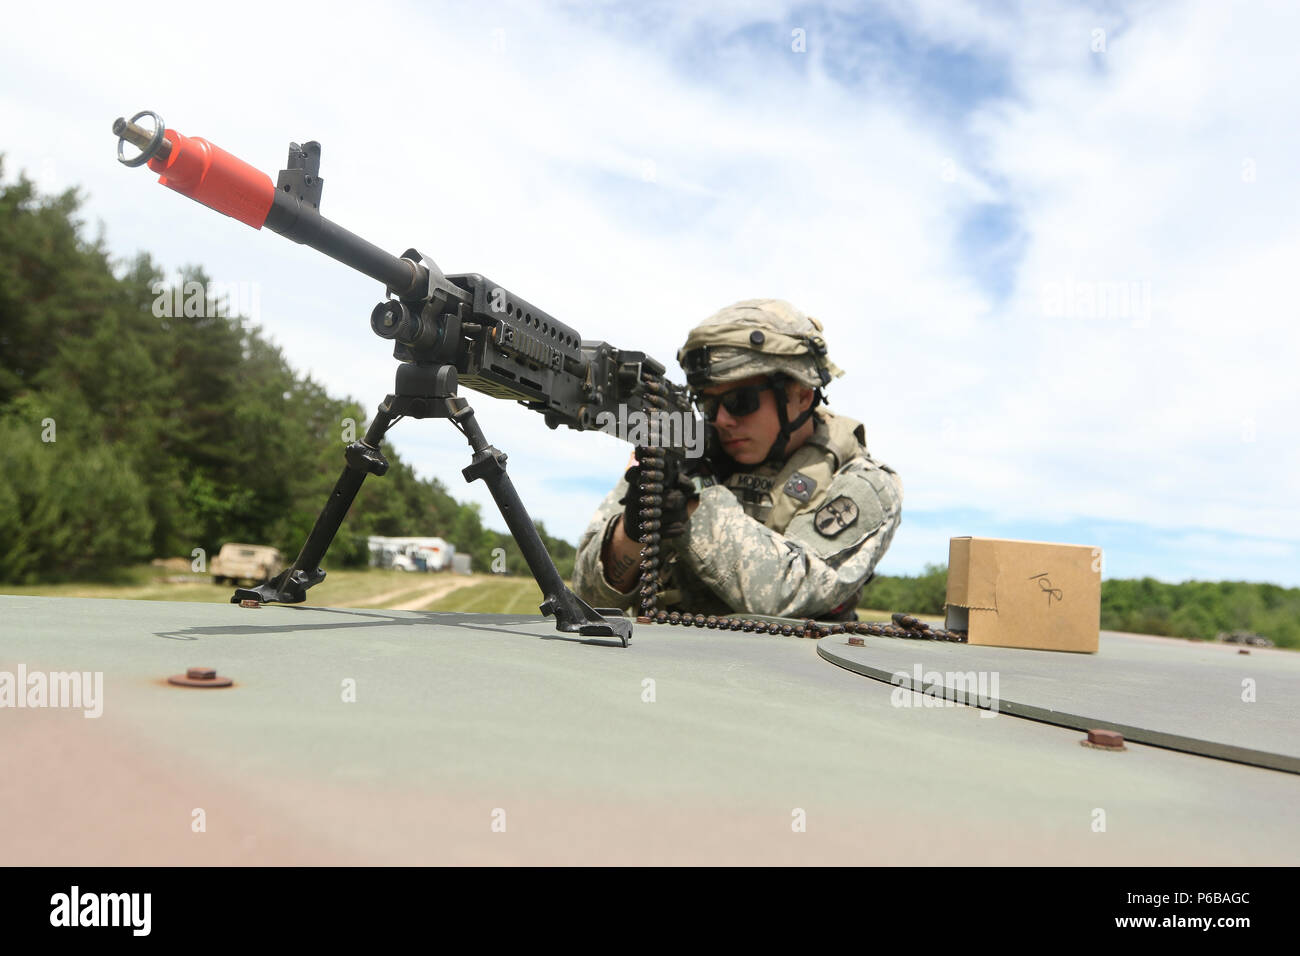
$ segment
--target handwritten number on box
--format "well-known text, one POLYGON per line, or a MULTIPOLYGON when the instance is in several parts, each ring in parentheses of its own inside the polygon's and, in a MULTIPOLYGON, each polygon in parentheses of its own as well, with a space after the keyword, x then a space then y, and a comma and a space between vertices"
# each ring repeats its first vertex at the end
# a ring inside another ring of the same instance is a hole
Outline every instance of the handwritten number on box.
POLYGON ((1031 576, 1028 580, 1038 580, 1039 585, 1041 590, 1047 594, 1048 607, 1051 606, 1053 599, 1059 601, 1063 601, 1063 591, 1059 588, 1053 588, 1050 581, 1047 576, 1048 572, 1043 572, 1039 574, 1031 576))

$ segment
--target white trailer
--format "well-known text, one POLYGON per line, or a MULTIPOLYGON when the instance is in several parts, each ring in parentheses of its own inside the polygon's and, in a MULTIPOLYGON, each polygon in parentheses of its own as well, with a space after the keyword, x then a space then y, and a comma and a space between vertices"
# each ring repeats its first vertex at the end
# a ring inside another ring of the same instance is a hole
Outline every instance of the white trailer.
POLYGON ((455 546, 440 537, 416 537, 370 536, 368 540, 371 566, 408 571, 442 571, 451 568, 455 552, 455 546))

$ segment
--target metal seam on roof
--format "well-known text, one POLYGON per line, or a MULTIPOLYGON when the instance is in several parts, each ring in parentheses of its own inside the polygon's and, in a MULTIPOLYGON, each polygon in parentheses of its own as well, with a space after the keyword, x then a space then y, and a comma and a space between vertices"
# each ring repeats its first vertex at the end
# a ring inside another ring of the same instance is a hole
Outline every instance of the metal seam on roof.
MULTIPOLYGON (((1085 730, 1097 728, 1118 731, 1128 741, 1300 775, 1300 758, 1232 744, 1165 732, 1114 721, 1098 716, 1090 717, 999 697, 995 698, 986 706, 953 688, 945 681, 942 687, 944 699, 1072 729, 1085 730)), ((910 676, 895 669, 886 669, 853 659, 834 650, 844 635, 832 635, 817 642, 817 652, 824 660, 858 674, 919 693, 921 689, 913 687, 910 676), (906 681, 899 679, 900 672, 906 681)))

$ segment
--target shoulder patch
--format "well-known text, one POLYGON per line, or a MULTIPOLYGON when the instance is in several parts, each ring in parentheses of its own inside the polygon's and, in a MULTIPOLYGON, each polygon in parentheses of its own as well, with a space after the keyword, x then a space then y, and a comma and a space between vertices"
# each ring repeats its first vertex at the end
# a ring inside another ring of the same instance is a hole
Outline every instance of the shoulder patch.
POLYGON ((827 538, 835 537, 856 522, 859 515, 858 505, 848 496, 841 495, 828 502, 816 511, 814 519, 814 526, 818 533, 827 538))
POLYGON ((802 503, 807 503, 811 498, 817 487, 817 481, 797 471, 788 479, 783 488, 785 494, 802 503))

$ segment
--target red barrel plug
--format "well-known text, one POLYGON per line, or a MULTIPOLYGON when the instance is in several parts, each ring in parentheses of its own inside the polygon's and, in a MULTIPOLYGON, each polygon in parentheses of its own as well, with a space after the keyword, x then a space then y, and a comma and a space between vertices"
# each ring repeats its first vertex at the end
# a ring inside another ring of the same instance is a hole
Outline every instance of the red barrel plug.
POLYGON ((266 174, 202 138, 185 136, 168 127, 164 136, 172 147, 165 157, 159 155, 148 161, 149 168, 160 175, 160 183, 215 210, 258 229, 262 227, 274 201, 275 186, 266 174))

